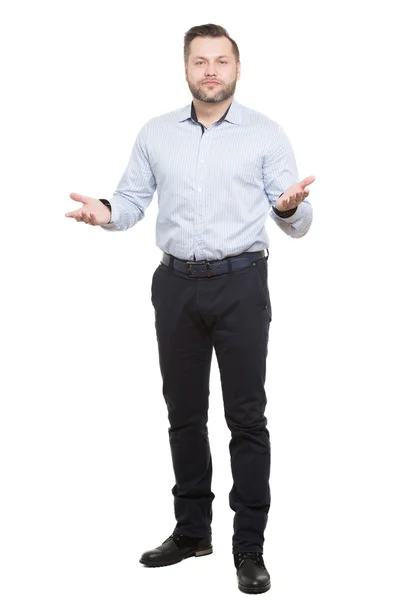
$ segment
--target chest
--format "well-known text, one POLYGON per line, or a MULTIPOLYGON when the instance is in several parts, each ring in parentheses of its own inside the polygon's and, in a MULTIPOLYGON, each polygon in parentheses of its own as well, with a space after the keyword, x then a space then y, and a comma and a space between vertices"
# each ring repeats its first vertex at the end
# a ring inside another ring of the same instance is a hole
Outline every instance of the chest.
POLYGON ((161 136, 155 142, 148 144, 148 151, 151 168, 159 187, 165 182, 174 182, 178 187, 181 183, 191 185, 200 185, 204 181, 223 182, 227 183, 233 180, 240 180, 253 184, 259 181, 262 175, 263 149, 258 142, 256 132, 247 131, 245 137, 242 130, 236 130, 226 122, 216 126, 205 121, 204 125, 211 127, 203 132, 200 126, 187 128, 184 124, 167 135, 161 136))

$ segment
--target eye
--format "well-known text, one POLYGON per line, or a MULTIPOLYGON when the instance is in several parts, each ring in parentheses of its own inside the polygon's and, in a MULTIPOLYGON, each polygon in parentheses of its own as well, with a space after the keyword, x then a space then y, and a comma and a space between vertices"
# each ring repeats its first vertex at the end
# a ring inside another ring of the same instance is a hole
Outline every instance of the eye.
MULTIPOLYGON (((202 63, 205 61, 197 61, 195 64, 197 65, 202 63)), ((227 61, 220 61, 221 63, 226 64, 227 64, 227 61)))

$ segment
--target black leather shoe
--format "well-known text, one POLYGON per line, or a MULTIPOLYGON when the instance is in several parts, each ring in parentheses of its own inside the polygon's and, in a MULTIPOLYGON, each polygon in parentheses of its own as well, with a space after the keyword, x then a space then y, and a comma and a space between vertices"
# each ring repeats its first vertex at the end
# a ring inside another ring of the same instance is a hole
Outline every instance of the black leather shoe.
POLYGON ((234 560, 237 571, 237 578, 239 590, 246 593, 262 593, 267 591, 271 588, 270 576, 264 564, 262 553, 254 552, 240 552, 234 554, 234 560))
POLYGON ((213 553, 211 535, 205 538, 196 538, 190 537, 180 534, 172 534, 159 546, 154 549, 148 551, 143 554, 139 562, 150 567, 158 567, 170 565, 177 563, 185 559, 193 556, 197 557, 213 553))

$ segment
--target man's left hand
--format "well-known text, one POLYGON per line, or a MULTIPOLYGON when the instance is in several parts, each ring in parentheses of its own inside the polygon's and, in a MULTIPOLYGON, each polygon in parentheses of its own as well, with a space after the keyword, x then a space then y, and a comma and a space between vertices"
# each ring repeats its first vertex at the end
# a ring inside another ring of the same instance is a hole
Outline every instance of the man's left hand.
POLYGON ((315 176, 310 176, 291 186, 285 191, 283 195, 279 197, 276 201, 276 209, 280 211, 287 211, 295 208, 309 195, 309 190, 304 188, 309 185, 315 181, 315 176))

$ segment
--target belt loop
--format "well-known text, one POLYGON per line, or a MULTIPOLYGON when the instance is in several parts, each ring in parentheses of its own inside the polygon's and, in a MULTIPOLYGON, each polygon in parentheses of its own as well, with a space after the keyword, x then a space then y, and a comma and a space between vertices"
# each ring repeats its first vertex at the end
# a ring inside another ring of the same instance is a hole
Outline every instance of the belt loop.
POLYGON ((173 267, 173 263, 174 257, 171 255, 169 255, 168 274, 168 275, 171 274, 173 267))
POLYGON ((266 258, 267 262, 269 257, 269 252, 268 248, 266 248, 267 255, 266 258))
POLYGON ((232 263, 231 258, 227 257, 227 259, 226 259, 228 263, 228 274, 232 273, 232 263))

